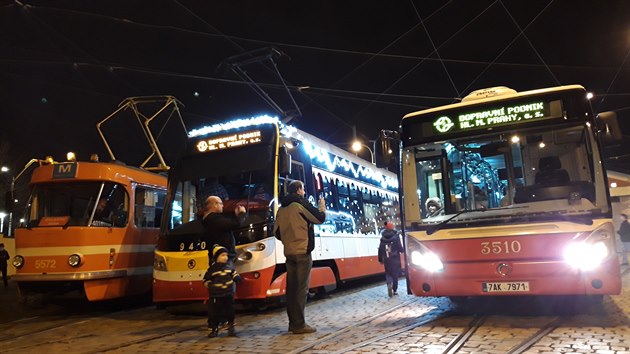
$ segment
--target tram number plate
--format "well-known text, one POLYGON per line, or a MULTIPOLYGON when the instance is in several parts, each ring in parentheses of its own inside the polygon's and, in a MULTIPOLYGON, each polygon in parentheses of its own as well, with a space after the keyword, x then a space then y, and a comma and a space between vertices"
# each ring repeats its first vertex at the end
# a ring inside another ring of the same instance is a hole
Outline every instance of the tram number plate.
POLYGON ((482 285, 482 291, 485 292, 530 292, 529 282, 483 282, 482 285))

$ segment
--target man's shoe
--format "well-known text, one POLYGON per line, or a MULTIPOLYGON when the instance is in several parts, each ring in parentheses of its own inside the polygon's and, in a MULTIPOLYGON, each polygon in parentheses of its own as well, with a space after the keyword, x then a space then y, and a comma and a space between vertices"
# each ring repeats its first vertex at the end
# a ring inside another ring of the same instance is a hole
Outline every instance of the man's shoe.
POLYGON ((209 338, 213 338, 218 336, 218 329, 216 326, 214 329, 213 327, 209 333, 208 333, 207 337, 209 338))
POLYGON ((306 325, 303 327, 298 329, 294 329, 290 331, 294 334, 304 334, 316 332, 316 328, 312 327, 308 325, 306 325))
POLYGON ((387 283, 387 289, 389 298, 390 297, 392 297, 394 292, 393 293, 392 285, 391 283, 387 283))
POLYGON ((228 336, 233 337, 237 337, 236 330, 235 332, 235 327, 233 323, 228 323, 227 329, 228 331, 228 336))

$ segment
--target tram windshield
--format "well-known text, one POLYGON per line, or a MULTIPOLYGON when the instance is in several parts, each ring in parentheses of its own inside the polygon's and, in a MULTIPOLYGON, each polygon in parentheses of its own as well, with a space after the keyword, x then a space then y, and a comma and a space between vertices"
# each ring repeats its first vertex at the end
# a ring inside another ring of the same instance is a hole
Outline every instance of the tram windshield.
POLYGON ((94 181, 90 182, 46 183, 36 184, 33 189, 27 211, 28 218, 27 227, 66 226, 123 227, 127 225, 129 210, 129 197, 123 186, 115 183, 94 181))
POLYGON ((208 196, 219 196, 224 202, 224 214, 230 216, 234 215, 234 209, 239 205, 244 206, 248 211, 243 230, 235 230, 235 236, 238 244, 249 243, 269 236, 269 231, 265 224, 271 219, 274 193, 273 174, 274 172, 272 158, 269 147, 262 147, 246 149, 249 153, 242 156, 235 156, 232 151, 217 153, 213 155, 198 155, 182 160, 172 175, 170 189, 173 194, 169 199, 167 223, 166 227, 170 237, 195 238, 200 231, 199 227, 186 226, 201 218, 201 206, 208 196))
POLYGON ((597 174, 602 175, 601 165, 594 162, 593 153, 597 148, 593 133, 588 125, 571 126, 557 127, 542 126, 525 130, 498 133, 473 137, 462 137, 438 142, 406 147, 403 151, 403 183, 406 221, 409 227, 440 223, 495 222, 491 220, 511 218, 542 218, 565 216, 590 217, 596 213, 607 212, 606 196, 603 189, 596 190, 594 181, 597 174))

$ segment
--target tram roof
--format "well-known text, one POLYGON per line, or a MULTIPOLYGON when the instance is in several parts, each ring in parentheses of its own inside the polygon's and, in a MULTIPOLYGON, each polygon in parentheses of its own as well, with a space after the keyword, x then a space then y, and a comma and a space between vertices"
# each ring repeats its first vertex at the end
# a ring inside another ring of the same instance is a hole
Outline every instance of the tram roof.
POLYGON ((126 184, 130 182, 135 182, 141 184, 166 187, 167 181, 167 177, 163 175, 149 171, 136 167, 114 162, 67 162, 42 165, 34 169, 31 179, 31 183, 57 182, 80 181, 111 181, 126 184), (76 171, 74 176, 65 178, 61 177, 53 177, 54 168, 64 164, 76 164, 76 171))

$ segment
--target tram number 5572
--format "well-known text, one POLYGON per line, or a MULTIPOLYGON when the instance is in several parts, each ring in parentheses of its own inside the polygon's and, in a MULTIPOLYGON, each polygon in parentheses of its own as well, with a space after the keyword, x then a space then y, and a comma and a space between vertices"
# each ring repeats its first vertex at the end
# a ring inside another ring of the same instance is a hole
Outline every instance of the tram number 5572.
POLYGON ((485 242, 481 242, 481 254, 502 254, 519 253, 522 249, 520 242, 515 240, 516 241, 505 241, 485 242))

